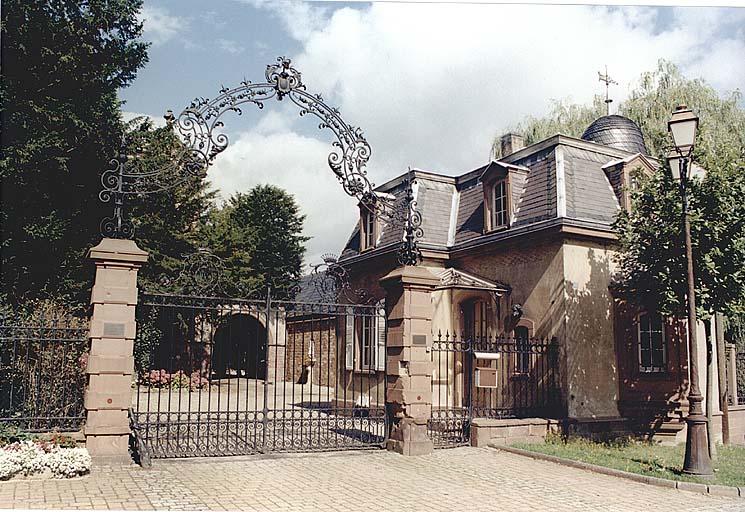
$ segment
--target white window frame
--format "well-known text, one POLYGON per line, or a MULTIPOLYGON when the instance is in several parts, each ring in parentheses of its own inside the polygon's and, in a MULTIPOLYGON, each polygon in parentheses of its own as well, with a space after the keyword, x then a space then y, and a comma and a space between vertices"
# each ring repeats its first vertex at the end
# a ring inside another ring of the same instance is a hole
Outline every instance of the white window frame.
POLYGON ((363 211, 362 216, 362 236, 361 238, 362 250, 369 249, 375 247, 376 237, 375 229, 376 223, 375 215, 368 211, 363 211))
POLYGON ((508 192, 507 179, 503 179, 496 182, 492 187, 492 195, 491 228, 496 229, 509 226, 509 203, 507 194, 508 192), (498 199, 502 207, 498 209, 498 199))
POLYGON ((636 318, 637 330, 637 358, 638 368, 640 373, 648 374, 665 373, 667 370, 667 353, 665 323, 664 318, 657 313, 642 312, 638 314, 636 318), (642 354, 642 318, 646 316, 649 320, 648 338, 649 340, 650 366, 643 365, 642 354), (661 366, 655 366, 653 354, 655 350, 653 340, 653 333, 659 333, 661 346, 662 358, 661 366), (660 324, 660 331, 652 331, 652 321, 653 315, 659 318, 660 324))
POLYGON ((368 372, 385 370, 386 328, 385 302, 381 300, 376 305, 374 312, 366 312, 362 315, 354 315, 354 308, 348 308, 345 323, 346 340, 345 345, 345 370, 368 372))

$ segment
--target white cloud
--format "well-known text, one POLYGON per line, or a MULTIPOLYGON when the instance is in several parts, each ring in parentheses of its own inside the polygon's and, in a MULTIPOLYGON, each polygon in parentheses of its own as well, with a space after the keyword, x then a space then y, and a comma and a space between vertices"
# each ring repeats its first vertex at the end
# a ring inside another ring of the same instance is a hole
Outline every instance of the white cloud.
POLYGON ((235 41, 226 39, 219 39, 216 41, 219 48, 224 51, 233 55, 243 53, 244 47, 239 44, 235 41))
POLYGON ((164 127, 166 124, 165 120, 162 116, 158 117, 143 113, 133 112, 127 111, 123 111, 122 116, 125 123, 127 123, 135 119, 143 118, 147 118, 152 122, 154 126, 159 127, 164 127))
POLYGON ((176 37, 181 32, 185 34, 189 24, 188 20, 171 14, 166 10, 160 7, 144 6, 139 15, 139 19, 143 22, 144 32, 144 38, 156 45, 162 44, 176 37))
MULTIPOLYGON (((245 0, 280 17, 289 33, 304 49, 292 59, 311 93, 321 92, 330 105, 339 107, 346 122, 362 127, 373 152, 368 171, 373 182, 381 183, 405 171, 408 166, 454 174, 467 172, 486 162, 493 137, 529 115, 545 115, 551 99, 568 98, 576 102, 587 102, 604 91, 596 73, 607 65, 611 76, 620 83, 611 93, 616 103, 624 98, 641 72, 652 70, 660 58, 674 61, 690 76, 701 75, 721 90, 745 88, 745 37, 729 12, 694 9, 677 11, 670 19, 661 20, 656 9, 580 6, 374 3, 368 7, 342 7, 331 12, 325 5, 245 0), (717 29, 727 24, 726 35, 717 29)), ((212 179, 222 190, 240 190, 262 180, 290 188, 308 214, 308 233, 313 236, 308 261, 324 252, 338 252, 347 238, 357 214, 354 201, 347 199, 325 163, 328 145, 297 134, 293 123, 281 117, 265 118, 262 126, 241 135, 217 161, 212 179)))

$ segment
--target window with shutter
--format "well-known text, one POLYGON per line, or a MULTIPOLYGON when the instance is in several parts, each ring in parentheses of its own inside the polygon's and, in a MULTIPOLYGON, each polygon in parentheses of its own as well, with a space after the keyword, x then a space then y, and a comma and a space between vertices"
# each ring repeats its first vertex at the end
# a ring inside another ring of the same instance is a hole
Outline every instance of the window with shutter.
POLYGON ((375 357, 376 369, 378 371, 385 371, 386 363, 386 318, 385 305, 382 299, 377 305, 377 348, 375 357))
POLYGON ((355 317, 352 308, 347 308, 347 311, 345 321, 345 366, 346 370, 354 370, 355 354, 355 317))

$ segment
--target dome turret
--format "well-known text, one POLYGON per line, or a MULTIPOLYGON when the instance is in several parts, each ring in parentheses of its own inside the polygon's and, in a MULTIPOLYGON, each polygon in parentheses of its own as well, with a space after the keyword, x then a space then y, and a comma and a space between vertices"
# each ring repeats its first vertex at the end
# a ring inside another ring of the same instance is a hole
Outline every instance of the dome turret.
POLYGON ((581 137, 584 140, 623 150, 632 153, 641 153, 645 155, 649 154, 645 145, 641 131, 637 124, 633 121, 625 117, 618 115, 608 115, 599 118, 592 123, 584 132, 581 137))

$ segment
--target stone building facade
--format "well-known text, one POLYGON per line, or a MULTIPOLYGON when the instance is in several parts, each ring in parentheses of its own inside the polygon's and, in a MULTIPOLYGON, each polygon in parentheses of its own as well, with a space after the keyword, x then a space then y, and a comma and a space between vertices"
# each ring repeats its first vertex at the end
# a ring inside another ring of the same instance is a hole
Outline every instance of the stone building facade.
MULTIPOLYGON (((616 268, 617 235, 612 225, 619 211, 630 207, 629 192, 635 185, 636 174, 658 172, 659 163, 648 155, 639 127, 622 116, 606 116, 594 122, 580 139, 559 134, 524 148, 521 137, 510 133, 502 138, 502 157, 464 174, 413 170, 415 203, 422 216, 423 237, 420 242, 424 260, 421 264, 439 284, 430 292, 433 307, 432 334, 446 333, 462 336, 525 336, 556 340, 559 346, 561 408, 558 415, 581 429, 598 430, 622 427, 645 430, 674 442, 683 436, 688 370, 684 325, 652 311, 640 311, 613 295, 612 281, 616 268)), ((360 208, 360 220, 339 258, 352 277, 352 286, 366 289, 382 300, 386 296, 379 281, 397 266, 395 254, 404 226, 370 219, 367 210, 360 208)), ((378 187, 375 192, 403 198, 407 175, 402 175, 378 187)), ((721 439, 719 405, 714 403, 712 428, 721 439)), ((705 368, 705 350, 701 350, 700 368, 705 368)), ((716 381, 711 396, 718 397, 716 381)))

